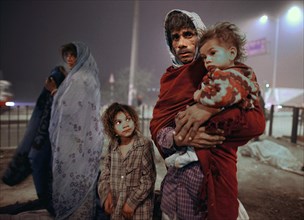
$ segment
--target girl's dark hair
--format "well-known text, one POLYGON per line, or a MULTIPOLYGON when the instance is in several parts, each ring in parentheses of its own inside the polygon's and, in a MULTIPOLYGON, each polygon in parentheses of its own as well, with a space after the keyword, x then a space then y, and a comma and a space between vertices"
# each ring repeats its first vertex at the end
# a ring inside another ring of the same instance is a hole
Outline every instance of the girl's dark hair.
POLYGON ((241 34, 239 29, 236 25, 229 22, 219 22, 209 28, 204 32, 202 37, 199 42, 199 48, 203 46, 208 40, 214 39, 218 39, 220 43, 222 43, 225 45, 232 46, 236 47, 237 51, 237 54, 235 59, 236 61, 240 61, 246 58, 245 48, 246 40, 246 36, 241 34))
POLYGON ((66 44, 62 46, 61 47, 61 54, 64 61, 66 55, 69 53, 70 53, 74 56, 77 57, 77 50, 76 46, 72 43, 67 43, 69 44, 66 44))
POLYGON ((168 42, 171 48, 172 44, 171 33, 174 31, 178 31, 182 29, 187 28, 194 30, 197 35, 196 29, 192 20, 188 15, 179 11, 173 11, 169 13, 165 22, 165 30, 167 34, 167 38, 169 42, 168 42))
POLYGON ((110 141, 114 141, 117 139, 114 127, 114 121, 115 117, 119 112, 123 112, 124 114, 128 114, 133 121, 134 122, 135 130, 134 132, 139 132, 139 120, 137 112, 131 106, 117 103, 113 103, 106 109, 102 115, 102 121, 106 135, 110 138, 110 141))

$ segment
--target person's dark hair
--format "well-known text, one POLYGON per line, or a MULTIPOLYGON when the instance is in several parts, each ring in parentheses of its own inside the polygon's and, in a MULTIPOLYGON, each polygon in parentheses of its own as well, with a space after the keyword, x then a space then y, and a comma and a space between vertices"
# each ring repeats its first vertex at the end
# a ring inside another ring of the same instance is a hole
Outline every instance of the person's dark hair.
POLYGON ((139 120, 137 112, 131 106, 117 103, 115 102, 108 107, 102 115, 102 121, 106 135, 110 138, 111 141, 115 141, 115 139, 117 139, 114 127, 114 122, 115 116, 120 112, 124 112, 122 113, 128 114, 133 121, 134 122, 135 130, 134 132, 139 132, 139 120))
POLYGON ((236 25, 229 22, 219 22, 207 29, 204 33, 199 42, 199 48, 203 46, 208 40, 214 39, 218 39, 220 43, 222 43, 225 45, 232 46, 236 47, 237 51, 237 54, 235 60, 237 61, 245 59, 246 57, 245 48, 246 40, 246 36, 241 34, 239 29, 236 25))
POLYGON ((66 55, 69 53, 70 53, 74 56, 77 57, 77 50, 76 46, 72 43, 67 43, 69 44, 66 44, 62 46, 61 47, 61 54, 64 61, 66 55))
POLYGON ((178 31, 184 28, 188 28, 194 30, 197 35, 197 32, 193 22, 191 18, 187 15, 186 14, 179 11, 173 11, 169 13, 165 22, 165 30, 167 34, 167 38, 169 42, 168 42, 171 48, 172 44, 171 33, 174 31, 178 31))

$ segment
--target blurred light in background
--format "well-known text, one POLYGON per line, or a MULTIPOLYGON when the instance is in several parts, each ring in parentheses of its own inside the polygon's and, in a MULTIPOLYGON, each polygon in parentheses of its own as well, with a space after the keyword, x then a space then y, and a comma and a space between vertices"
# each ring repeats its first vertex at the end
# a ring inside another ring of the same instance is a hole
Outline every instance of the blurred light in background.
POLYGON ((261 19, 259 19, 262 24, 266 23, 268 20, 268 16, 266 15, 264 15, 259 18, 261 19))
POLYGON ((15 103, 13 102, 6 102, 5 105, 7 106, 11 106, 9 107, 15 106, 15 103))
MULTIPOLYGON (((260 26, 264 26, 266 32, 270 25, 274 27, 274 34, 275 36, 273 44, 273 57, 272 76, 272 80, 271 84, 265 84, 266 91, 265 92, 266 97, 264 97, 266 102, 269 102, 273 104, 283 103, 283 100, 287 101, 299 95, 299 91, 294 91, 294 94, 289 93, 288 96, 290 97, 282 97, 283 92, 282 94, 281 90, 285 89, 289 89, 291 91, 296 89, 292 88, 282 88, 277 85, 278 71, 278 58, 279 48, 281 53, 285 53, 286 52, 281 45, 282 41, 279 37, 281 38, 282 33, 279 29, 283 28, 284 32, 287 32, 291 34, 295 34, 299 29, 303 30, 303 12, 301 8, 297 6, 292 6, 286 11, 282 17, 282 14, 274 17, 266 14, 260 17, 259 20, 260 26)), ((294 36, 290 34, 290 39, 294 39, 291 36, 294 36)), ((301 93, 303 96, 303 89, 301 93)), ((285 39, 284 42, 288 42, 285 39)), ((286 92, 285 96, 288 94, 286 92)))
POLYGON ((303 16, 301 9, 298 6, 294 6, 290 8, 287 13, 287 19, 290 24, 298 24, 301 20, 302 22, 303 16))

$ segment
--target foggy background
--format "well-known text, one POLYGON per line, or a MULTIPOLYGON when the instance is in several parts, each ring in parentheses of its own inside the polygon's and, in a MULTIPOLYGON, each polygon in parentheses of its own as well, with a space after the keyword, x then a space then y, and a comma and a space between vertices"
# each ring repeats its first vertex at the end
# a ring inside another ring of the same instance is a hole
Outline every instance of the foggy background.
MULTIPOLYGON (((53 67, 63 63, 59 51, 60 46, 71 41, 83 41, 89 46, 99 67, 104 104, 109 102, 110 74, 114 75, 115 81, 112 85, 114 89, 114 97, 123 97, 117 92, 123 90, 124 95, 128 93, 127 88, 130 63, 133 14, 134 10, 134 1, 38 1, 1 1, 0 6, 0 69, 2 73, 0 79, 9 80, 12 84, 11 88, 16 102, 35 102, 46 78, 53 67)), ((297 100, 291 100, 291 104, 303 104, 303 17, 299 24, 291 26, 285 22, 284 17, 288 9, 293 5, 299 6, 303 14, 303 1, 257 0, 231 0, 197 1, 175 0, 151 1, 139 1, 138 52, 135 84, 144 81, 137 90, 142 94, 144 103, 154 105, 157 98, 160 77, 171 63, 165 42, 163 24, 166 14, 173 9, 182 9, 196 12, 207 26, 211 25, 219 21, 229 21, 235 23, 246 34, 248 42, 260 39, 265 39, 267 48, 265 53, 247 57, 249 58, 244 62, 253 67, 263 90, 267 90, 266 85, 274 86, 284 92, 278 96, 280 100, 293 96, 286 91, 295 91, 302 96, 297 100), (263 26, 257 23, 258 19, 264 14, 270 15, 269 24, 263 26), (277 70, 274 74, 275 44, 277 27, 278 27, 277 70)), ((128 102, 125 99, 117 101, 128 102)))

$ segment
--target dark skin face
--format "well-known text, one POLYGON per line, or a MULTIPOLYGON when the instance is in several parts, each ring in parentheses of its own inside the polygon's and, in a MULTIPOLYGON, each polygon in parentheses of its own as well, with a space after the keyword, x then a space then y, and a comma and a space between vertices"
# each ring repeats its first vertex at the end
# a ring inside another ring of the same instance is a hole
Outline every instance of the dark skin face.
POLYGON ((70 70, 71 69, 75 66, 75 65, 77 61, 77 57, 72 53, 70 52, 68 52, 64 54, 64 60, 67 64, 70 70))
POLYGON ((184 28, 178 31, 173 31, 171 34, 172 43, 172 47, 176 56, 181 62, 185 64, 189 63, 193 61, 195 57, 196 49, 198 41, 198 37, 196 33, 195 34, 195 30, 187 28, 184 28))

